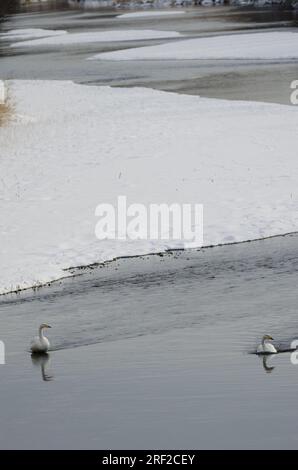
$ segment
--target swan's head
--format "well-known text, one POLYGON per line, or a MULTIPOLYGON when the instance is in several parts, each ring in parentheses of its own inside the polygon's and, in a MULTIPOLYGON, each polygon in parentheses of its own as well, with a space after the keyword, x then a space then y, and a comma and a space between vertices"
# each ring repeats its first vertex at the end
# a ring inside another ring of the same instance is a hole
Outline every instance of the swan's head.
POLYGON ((274 340, 274 339, 271 335, 267 335, 267 334, 263 336, 263 340, 274 340))
POLYGON ((44 323, 40 325, 40 329, 42 330, 43 329, 51 328, 51 326, 47 324, 44 323))

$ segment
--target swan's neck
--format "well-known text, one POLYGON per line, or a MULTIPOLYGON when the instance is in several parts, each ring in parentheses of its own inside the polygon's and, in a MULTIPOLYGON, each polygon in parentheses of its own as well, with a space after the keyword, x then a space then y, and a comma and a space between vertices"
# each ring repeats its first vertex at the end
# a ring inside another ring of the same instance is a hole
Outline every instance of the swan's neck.
POLYGON ((266 337, 265 339, 264 337, 262 340, 262 346, 264 347, 267 341, 266 337))
POLYGON ((41 326, 39 329, 39 338, 42 339, 44 338, 43 329, 41 326))

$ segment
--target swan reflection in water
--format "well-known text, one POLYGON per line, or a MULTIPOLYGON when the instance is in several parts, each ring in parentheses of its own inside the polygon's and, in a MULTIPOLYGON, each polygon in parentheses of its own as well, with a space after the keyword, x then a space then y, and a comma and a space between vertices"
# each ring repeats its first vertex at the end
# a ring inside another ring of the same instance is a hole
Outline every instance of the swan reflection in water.
POLYGON ((271 361, 274 356, 274 354, 267 354, 262 356, 262 364, 264 369, 266 373, 272 373, 272 372, 275 368, 275 366, 270 365, 271 361))
POLYGON ((40 353, 38 354, 32 354, 31 356, 32 364, 37 367, 39 367, 40 365, 41 370, 42 380, 45 381, 50 381, 54 379, 54 375, 47 373, 47 369, 50 364, 50 354, 46 353, 40 353))

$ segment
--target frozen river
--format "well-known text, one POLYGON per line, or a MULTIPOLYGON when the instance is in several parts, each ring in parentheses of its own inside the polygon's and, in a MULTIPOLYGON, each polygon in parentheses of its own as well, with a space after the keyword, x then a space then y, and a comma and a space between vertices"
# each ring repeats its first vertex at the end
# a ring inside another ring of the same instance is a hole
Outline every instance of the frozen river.
MULTIPOLYGON (((91 61, 84 60, 95 54, 123 48, 157 44, 170 40, 155 40, 86 44, 79 46, 55 48, 51 47, 10 49, 8 43, 0 43, 1 63, 1 79, 70 79, 85 84, 120 86, 145 86, 158 89, 217 98, 279 102, 289 104, 289 85, 298 75, 298 60, 278 61, 203 61, 163 61, 125 62, 91 61)), ((158 17, 130 18, 116 18, 122 13, 127 13, 127 9, 113 9, 87 10, 61 8, 62 11, 50 10, 49 12, 20 14, 10 18, 4 25, 4 29, 27 28, 62 29, 73 32, 137 29, 176 31, 190 38, 231 33, 267 30, 295 29, 297 25, 298 11, 287 12, 255 9, 251 10, 217 6, 219 7, 200 7, 182 8, 188 14, 158 17)))
MULTIPOLYGON (((102 449, 163 448, 209 448, 297 448, 297 419, 296 392, 298 384, 298 368, 291 363, 289 352, 264 360, 251 353, 264 333, 270 333, 284 350, 298 334, 297 294, 298 270, 298 236, 290 235, 261 241, 194 251, 173 253, 120 260, 47 288, 17 296, 2 297, 0 305, 0 338, 6 345, 6 366, 0 366, 1 399, 0 404, 0 449, 83 448, 102 449), (50 334, 53 350, 48 357, 32 360, 27 348, 37 326, 45 321, 53 325, 50 334)), ((231 99, 243 99, 289 103, 289 83, 298 77, 298 61, 268 61, 264 63, 249 61, 215 61, 91 62, 84 59, 96 53, 128 46, 117 43, 76 46, 69 48, 10 48, 8 42, 1 42, 0 70, 2 79, 68 79, 87 84, 121 86, 144 86, 184 93, 231 99)), ((240 9, 226 7, 206 8, 185 8, 188 13, 185 17, 168 17, 138 20, 138 28, 177 31, 190 37, 266 29, 295 28, 295 13, 240 9)), ((35 11, 11 16, 3 26, 3 31, 18 28, 64 29, 77 32, 135 27, 133 20, 115 19, 121 10, 106 9, 87 11, 63 8, 59 11, 35 11)), ((138 41, 129 43, 129 48, 146 43, 138 41)), ((152 40, 145 44, 157 44, 164 40, 152 40)))

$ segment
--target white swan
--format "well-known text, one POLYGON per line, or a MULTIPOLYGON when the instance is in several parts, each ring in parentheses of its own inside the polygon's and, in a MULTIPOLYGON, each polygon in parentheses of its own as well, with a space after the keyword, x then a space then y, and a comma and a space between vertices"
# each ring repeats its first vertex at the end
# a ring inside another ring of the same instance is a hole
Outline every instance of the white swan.
POLYGON ((31 343, 31 352, 34 353, 45 353, 49 350, 50 344, 49 340, 44 336, 43 331, 43 330, 47 328, 51 328, 52 327, 46 324, 41 324, 39 328, 39 336, 36 336, 31 343))
POLYGON ((257 351, 258 354, 276 354, 277 352, 276 347, 267 341, 273 340, 273 338, 269 335, 264 335, 262 339, 262 343, 258 346, 257 351))

